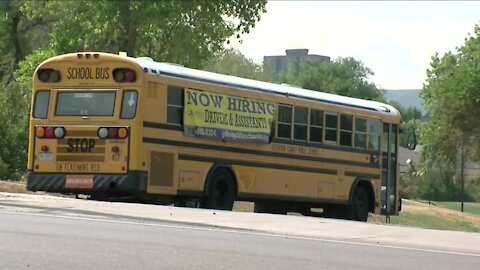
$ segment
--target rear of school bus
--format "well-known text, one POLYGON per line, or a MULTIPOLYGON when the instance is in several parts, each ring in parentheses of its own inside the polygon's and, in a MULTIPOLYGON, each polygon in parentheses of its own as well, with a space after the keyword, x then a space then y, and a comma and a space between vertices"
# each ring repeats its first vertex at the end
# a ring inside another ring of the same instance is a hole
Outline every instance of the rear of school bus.
POLYGON ((139 108, 138 101, 141 95, 143 72, 139 66, 127 58, 112 54, 96 53, 74 53, 54 57, 45 61, 37 67, 33 77, 32 107, 30 120, 27 189, 31 191, 42 191, 81 194, 123 196, 145 191, 146 173, 141 171, 137 156, 140 142, 139 108))

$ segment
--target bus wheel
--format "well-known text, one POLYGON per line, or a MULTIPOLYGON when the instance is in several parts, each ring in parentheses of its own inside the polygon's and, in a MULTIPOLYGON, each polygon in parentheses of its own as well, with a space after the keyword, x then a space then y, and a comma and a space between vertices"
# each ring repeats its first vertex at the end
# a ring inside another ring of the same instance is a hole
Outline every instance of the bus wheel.
POLYGON ((208 193, 207 197, 202 200, 202 208, 225 210, 232 210, 234 202, 236 195, 236 189, 233 178, 230 172, 225 169, 221 168, 216 170, 212 176, 209 186, 208 193))
POLYGON ((353 220, 361 221, 366 222, 368 218, 369 208, 370 210, 369 204, 369 200, 367 191, 362 187, 358 187, 355 191, 353 197, 352 203, 349 207, 349 218, 353 220))

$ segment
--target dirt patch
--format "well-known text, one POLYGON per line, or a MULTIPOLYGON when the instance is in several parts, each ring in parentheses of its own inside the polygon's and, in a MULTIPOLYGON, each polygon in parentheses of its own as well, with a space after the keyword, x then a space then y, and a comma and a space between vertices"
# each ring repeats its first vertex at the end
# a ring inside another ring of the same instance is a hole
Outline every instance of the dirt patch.
POLYGON ((235 201, 234 205, 233 210, 239 212, 253 212, 254 207, 254 203, 251 202, 235 201))
POLYGON ((31 193, 26 190, 25 183, 21 182, 5 181, 0 181, 0 192, 17 193, 31 193))

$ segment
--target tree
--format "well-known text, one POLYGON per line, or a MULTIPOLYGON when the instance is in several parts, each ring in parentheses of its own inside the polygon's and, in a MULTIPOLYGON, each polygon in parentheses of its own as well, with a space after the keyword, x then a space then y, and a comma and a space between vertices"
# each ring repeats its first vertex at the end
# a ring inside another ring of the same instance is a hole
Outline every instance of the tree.
POLYGON ((31 54, 18 64, 19 67, 13 75, 14 79, 9 83, 3 91, 0 91, 0 128, 0 179, 8 179, 17 180, 21 179, 26 166, 28 135, 28 125, 29 111, 31 96, 31 77, 37 65, 44 60, 54 55, 54 51, 39 50, 31 54))
POLYGON ((63 19, 57 22, 51 37, 52 48, 58 53, 81 51, 104 51, 116 53, 124 51, 133 56, 149 56, 158 61, 167 61, 198 68, 216 52, 221 50, 226 40, 236 34, 239 38, 241 34, 248 33, 265 11, 266 0, 223 1, 219 0, 158 1, 124 0, 120 1, 104 0, 78 0, 74 1, 56 0, 50 0, 44 9, 30 9, 30 13, 33 18, 45 16, 54 16, 52 13, 62 10, 63 19))
MULTIPOLYGON (((0 4, 0 11, 2 15, 0 19, 0 35, 2 39, 0 46, 0 53, 2 57, 0 61, 0 80, 1 84, 0 93, 0 143, 0 179, 20 179, 26 167, 26 152, 28 139, 28 109, 30 105, 31 77, 35 67, 28 67, 28 64, 34 65, 39 62, 21 62, 36 48, 44 48, 48 43, 48 34, 52 24, 45 18, 29 19, 23 7, 36 1, 18 0, 2 0, 0 4)), ((43 2, 37 0, 36 5, 43 6, 43 2)))
POLYGON ((388 103, 396 108, 400 113, 402 117, 402 122, 407 122, 413 119, 419 120, 423 118, 421 110, 415 107, 405 107, 403 106, 399 103, 393 100, 392 100, 388 102, 388 103))
POLYGON ((469 34, 462 46, 456 48, 456 52, 449 52, 441 57, 437 54, 432 57, 430 67, 427 71, 427 78, 421 93, 421 97, 424 101, 429 121, 422 125, 420 140, 423 146, 425 163, 423 167, 427 168, 437 159, 441 159, 452 165, 458 158, 458 153, 460 145, 464 146, 466 157, 472 161, 480 160, 480 111, 480 93, 479 89, 480 83, 480 27, 476 24, 473 35, 469 34))
POLYGON ((395 107, 400 113, 402 117, 402 132, 400 135, 400 146, 407 148, 409 143, 410 136, 414 136, 412 132, 418 133, 418 125, 419 125, 418 121, 422 119, 422 113, 418 108, 414 107, 408 107, 406 108, 397 102, 392 100, 388 103, 395 107))
POLYGON ((125 51, 132 56, 149 56, 159 61, 173 62, 193 67, 200 67, 213 55, 222 50, 227 39, 236 34, 238 39, 243 34, 248 33, 265 11, 266 0, 246 0, 230 1, 214 0, 166 1, 154 0, 147 1, 133 0, 0 0, 0 34, 2 38, 0 45, 0 80, 3 84, 0 91, 0 178, 19 179, 25 168, 26 158, 28 111, 30 104, 31 77, 34 69, 40 62, 53 55, 78 51, 102 51, 115 53, 125 51))
POLYGON ((0 36, 2 36, 2 41, 0 44, 0 53, 3 57, 0 61, 0 78, 5 88, 13 79, 13 74, 19 63, 31 52, 35 49, 44 48, 48 45, 48 33, 50 32, 53 19, 45 17, 31 18, 27 18, 25 7, 35 3, 35 7, 39 7, 45 4, 41 1, 13 0, 4 0, 0 2, 0 13, 4 14, 0 18, 0 36))
POLYGON ((383 92, 372 83, 368 82, 368 77, 374 73, 360 61, 350 57, 344 58, 341 57, 331 62, 309 61, 302 62, 300 65, 294 63, 290 66, 287 74, 280 77, 280 81, 303 88, 346 96, 371 100, 384 101, 383 92))
POLYGON ((203 69, 209 71, 229 75, 250 79, 264 81, 269 81, 269 76, 264 70, 263 65, 256 63, 250 59, 247 58, 236 49, 229 49, 215 54, 206 64, 203 69))

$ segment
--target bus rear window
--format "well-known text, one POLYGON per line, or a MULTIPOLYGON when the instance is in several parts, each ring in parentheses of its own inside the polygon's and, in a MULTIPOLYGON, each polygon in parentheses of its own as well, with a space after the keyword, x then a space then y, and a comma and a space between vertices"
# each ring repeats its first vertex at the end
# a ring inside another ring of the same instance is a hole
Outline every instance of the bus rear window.
POLYGON ((115 92, 111 91, 97 92, 88 91, 69 92, 59 92, 57 96, 57 100, 55 114, 57 116, 113 116, 115 103, 115 92))
POLYGON ((33 117, 43 119, 47 118, 48 107, 49 103, 50 91, 38 91, 35 96, 34 108, 33 113, 33 117))
POLYGON ((123 93, 122 105, 121 112, 121 118, 124 119, 132 119, 135 117, 137 104, 137 91, 129 90, 123 93))

